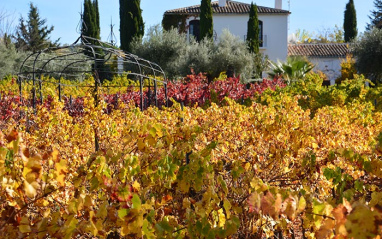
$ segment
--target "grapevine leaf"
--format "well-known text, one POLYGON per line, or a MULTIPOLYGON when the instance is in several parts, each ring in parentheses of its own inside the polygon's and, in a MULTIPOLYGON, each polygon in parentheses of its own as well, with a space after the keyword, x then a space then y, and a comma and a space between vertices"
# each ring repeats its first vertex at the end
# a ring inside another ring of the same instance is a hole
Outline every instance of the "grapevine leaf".
POLYGON ((138 195, 136 194, 134 194, 132 200, 132 205, 134 209, 140 210, 141 208, 141 201, 138 195))

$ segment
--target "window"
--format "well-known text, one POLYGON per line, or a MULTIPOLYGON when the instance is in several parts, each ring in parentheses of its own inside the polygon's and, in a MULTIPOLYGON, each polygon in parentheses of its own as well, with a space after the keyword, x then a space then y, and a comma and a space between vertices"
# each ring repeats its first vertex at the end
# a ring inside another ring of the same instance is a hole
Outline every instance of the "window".
POLYGON ((199 43, 200 39, 200 21, 198 20, 192 20, 191 22, 190 20, 189 27, 189 36, 194 36, 194 37, 199 43))

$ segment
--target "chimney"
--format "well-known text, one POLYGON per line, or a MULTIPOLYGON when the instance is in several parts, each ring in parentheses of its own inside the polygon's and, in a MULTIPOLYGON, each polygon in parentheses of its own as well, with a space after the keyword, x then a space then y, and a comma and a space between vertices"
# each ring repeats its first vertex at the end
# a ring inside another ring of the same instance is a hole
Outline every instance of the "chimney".
POLYGON ((227 4, 227 0, 219 0, 219 7, 225 7, 227 4))
POLYGON ((282 9, 282 0, 275 0, 275 8, 278 9, 282 9))

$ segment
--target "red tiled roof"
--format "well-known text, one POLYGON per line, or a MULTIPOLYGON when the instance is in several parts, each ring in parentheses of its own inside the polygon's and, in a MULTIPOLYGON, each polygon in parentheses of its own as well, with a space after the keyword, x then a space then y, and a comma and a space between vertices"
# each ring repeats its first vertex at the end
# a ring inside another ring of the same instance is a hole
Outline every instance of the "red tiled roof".
MULTIPOLYGON (((211 3, 212 7, 213 13, 218 14, 236 13, 237 14, 249 14, 251 4, 250 4, 227 0, 227 5, 223 7, 219 7, 219 5, 218 1, 213 2, 211 3)), ((196 5, 188 7, 187 7, 170 10, 166 11, 165 14, 200 14, 201 10, 201 5, 196 5)), ((261 14, 290 14, 290 12, 285 10, 278 9, 266 7, 258 6, 258 13, 261 14)))
POLYGON ((297 56, 318 57, 346 57, 346 55, 350 53, 349 44, 345 43, 317 43, 315 44, 289 44, 288 47, 288 56, 297 56))

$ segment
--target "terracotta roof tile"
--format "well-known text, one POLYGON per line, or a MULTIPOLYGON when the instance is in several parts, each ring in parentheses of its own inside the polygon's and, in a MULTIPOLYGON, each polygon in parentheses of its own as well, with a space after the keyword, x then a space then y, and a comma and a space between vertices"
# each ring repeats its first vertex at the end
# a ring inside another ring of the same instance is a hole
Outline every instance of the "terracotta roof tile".
MULTIPOLYGON (((237 14, 249 14, 250 10, 250 4, 233 1, 229 1, 227 0, 227 5, 224 7, 219 7, 219 5, 218 1, 213 2, 211 3, 213 11, 213 13, 218 14, 236 13, 237 14)), ((196 14, 200 14, 201 5, 195 5, 193 6, 187 7, 170 10, 166 11, 165 14, 191 14, 189 15, 196 14)), ((266 7, 258 6, 258 13, 261 14, 290 14, 290 12, 285 10, 278 9, 266 7)))
POLYGON ((288 56, 297 56, 318 57, 346 57, 346 55, 350 53, 349 46, 349 44, 345 43, 319 43, 315 44, 289 44, 288 47, 288 56))

